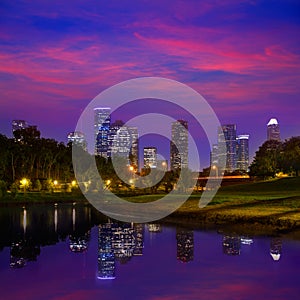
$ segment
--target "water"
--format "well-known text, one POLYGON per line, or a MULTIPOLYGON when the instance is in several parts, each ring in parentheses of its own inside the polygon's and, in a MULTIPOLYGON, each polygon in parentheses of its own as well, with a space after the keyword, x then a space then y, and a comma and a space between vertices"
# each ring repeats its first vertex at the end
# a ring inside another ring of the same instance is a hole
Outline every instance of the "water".
POLYGON ((177 226, 172 227, 161 224, 134 224, 114 223, 101 215, 89 206, 60 204, 47 206, 0 208, 0 299, 163 299, 297 299, 300 291, 299 283, 300 247, 299 241, 275 237, 238 236, 233 233, 188 229, 177 226))

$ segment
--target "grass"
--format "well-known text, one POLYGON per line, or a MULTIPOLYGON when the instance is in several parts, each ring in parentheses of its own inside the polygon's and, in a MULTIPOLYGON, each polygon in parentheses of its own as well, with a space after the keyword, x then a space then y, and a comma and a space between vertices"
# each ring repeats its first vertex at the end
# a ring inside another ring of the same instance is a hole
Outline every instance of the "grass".
MULTIPOLYGON (((263 226, 282 229, 300 228, 300 177, 292 177, 263 182, 255 182, 243 184, 221 187, 211 202, 205 207, 201 209, 198 206, 201 193, 193 193, 175 213, 170 216, 175 219, 196 224, 200 222, 211 222, 215 224, 223 223, 230 224, 255 224, 259 223, 263 226)), ((84 195, 78 194, 65 194, 55 193, 51 194, 29 193, 23 194, 21 193, 14 199, 9 196, 0 200, 3 204, 16 203, 43 203, 85 201, 84 195)), ((161 198, 166 194, 140 195, 128 194, 122 198, 128 201, 140 203, 151 202, 161 198)), ((179 194, 173 197, 180 197, 179 194)))

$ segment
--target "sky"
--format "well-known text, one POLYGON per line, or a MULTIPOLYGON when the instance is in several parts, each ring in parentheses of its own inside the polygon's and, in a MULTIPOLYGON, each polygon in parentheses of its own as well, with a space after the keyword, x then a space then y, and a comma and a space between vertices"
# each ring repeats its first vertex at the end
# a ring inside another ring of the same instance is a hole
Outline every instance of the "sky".
MULTIPOLYGON (((266 139, 266 125, 273 116, 279 120, 282 139, 300 135, 299 99, 300 82, 300 3, 296 0, 262 1, 249 0, 239 1, 228 0, 152 1, 145 0, 99 1, 13 1, 1 0, 0 8, 0 133, 11 136, 11 120, 24 119, 33 125, 37 125, 43 136, 66 142, 67 133, 73 131, 82 112, 92 99, 107 88, 126 80, 148 76, 168 78, 186 84, 202 95, 214 110, 222 124, 236 124, 238 133, 250 133, 250 157, 266 139)), ((199 142, 202 153, 203 168, 209 165, 209 148, 199 142)), ((140 114, 137 106, 136 115, 140 114)))

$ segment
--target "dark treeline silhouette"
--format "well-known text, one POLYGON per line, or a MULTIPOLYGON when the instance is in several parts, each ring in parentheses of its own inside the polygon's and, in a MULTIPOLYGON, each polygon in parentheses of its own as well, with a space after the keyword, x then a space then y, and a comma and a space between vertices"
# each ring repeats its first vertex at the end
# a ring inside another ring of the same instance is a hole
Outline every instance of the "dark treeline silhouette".
POLYGON ((250 167, 250 175, 260 177, 265 179, 269 177, 274 177, 278 173, 282 172, 294 176, 300 176, 300 137, 293 137, 283 142, 273 140, 267 141, 261 145, 258 151, 257 151, 253 162, 250 167))
MULTIPOLYGON (((74 177, 72 167, 71 145, 65 145, 53 139, 40 138, 40 132, 35 128, 28 128, 14 131, 14 138, 8 138, 4 135, 0 135, 0 180, 1 180, 7 183, 8 187, 15 182, 19 183, 22 178, 29 178, 34 186, 36 180, 43 181, 50 178, 65 181, 69 181, 74 177)), ((35 188, 39 189, 39 185, 35 188)))

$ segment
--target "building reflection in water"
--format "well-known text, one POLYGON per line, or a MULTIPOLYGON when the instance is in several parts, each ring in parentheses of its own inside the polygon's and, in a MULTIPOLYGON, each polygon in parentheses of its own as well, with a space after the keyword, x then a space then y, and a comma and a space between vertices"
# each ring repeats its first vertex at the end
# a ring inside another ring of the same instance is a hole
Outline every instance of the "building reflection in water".
POLYGON ((21 240, 18 242, 12 243, 11 247, 10 248, 10 267, 15 268, 21 268, 25 266, 28 261, 36 261, 37 257, 40 253, 40 248, 38 245, 34 245, 33 241, 21 240))
POLYGON ((246 245, 252 245, 253 243, 253 237, 247 236, 241 236, 241 244, 246 245))
POLYGON ((274 261, 279 261, 280 258, 282 253, 282 240, 279 238, 273 238, 271 239, 270 248, 270 254, 274 261))
POLYGON ((177 259, 181 261, 182 262, 188 262, 193 260, 194 256, 194 234, 192 230, 188 230, 183 228, 176 228, 177 251, 177 259))
POLYGON ((98 272, 97 279, 115 279, 116 260, 123 264, 128 262, 133 256, 140 256, 143 254, 144 242, 144 224, 122 223, 107 223, 99 225, 98 246, 98 272))
POLYGON ((148 231, 151 232, 159 233, 162 232, 162 228, 161 224, 155 223, 149 223, 148 225, 147 223, 148 229, 148 231))
POLYGON ((115 279, 115 257, 114 250, 112 245, 113 237, 113 228, 114 224, 112 223, 108 223, 100 225, 99 224, 98 247, 98 273, 97 278, 100 279, 115 279))
POLYGON ((71 205, 67 204, 59 205, 56 202, 54 205, 19 207, 8 210, 4 210, 0 212, 0 220, 2 239, 0 242, 0 249, 7 246, 10 248, 10 267, 15 268, 21 268, 27 265, 28 261, 35 261, 40 253, 42 247, 55 244, 60 241, 65 241, 69 236, 69 249, 73 252, 83 252, 87 250, 90 238, 90 230, 95 221, 91 220, 91 207, 87 205, 71 205))
POLYGON ((87 251, 90 238, 90 231, 89 231, 84 234, 79 235, 77 234, 73 234, 69 236, 69 247, 71 251, 77 253, 81 253, 87 251))
POLYGON ((223 235, 222 245, 224 254, 233 256, 240 255, 241 241, 241 237, 234 235, 223 235))

